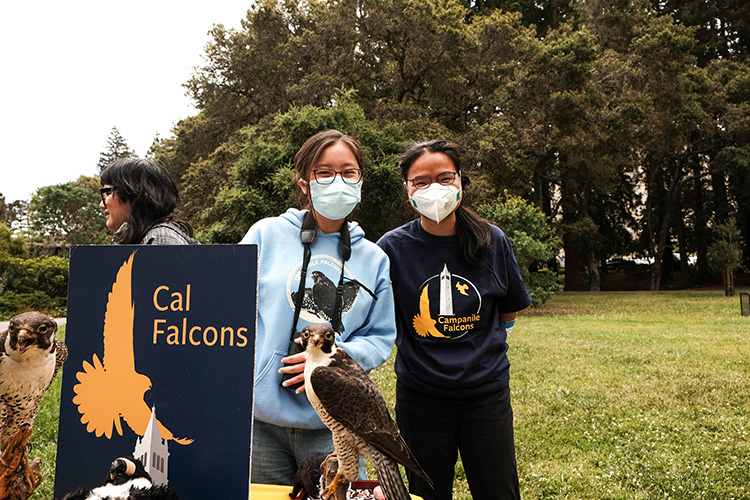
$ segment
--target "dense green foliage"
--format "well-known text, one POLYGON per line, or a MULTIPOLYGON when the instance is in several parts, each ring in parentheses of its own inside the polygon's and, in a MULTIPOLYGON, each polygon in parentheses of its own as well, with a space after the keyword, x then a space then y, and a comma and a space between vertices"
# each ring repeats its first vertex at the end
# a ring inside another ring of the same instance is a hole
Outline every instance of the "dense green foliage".
MULTIPOLYGON (((750 454, 748 435, 750 384, 750 322, 741 315, 737 298, 725 298, 721 292, 650 292, 641 293, 559 294, 539 308, 522 312, 510 337, 511 383, 521 494, 524 499, 692 500, 697 499, 747 499, 750 472, 742 460, 750 454)), ((34 427, 32 456, 43 456, 45 479, 33 499, 52 499, 60 383, 60 376, 45 396, 34 427)), ((370 374, 392 406, 395 396, 393 358, 370 374)), ((454 499, 471 499, 462 465, 458 462, 454 499)))
MULTIPOLYGON (((181 182, 185 213, 210 241, 234 241, 253 220, 282 211, 292 200, 287 167, 299 139, 288 135, 294 126, 279 117, 308 120, 316 108, 322 117, 340 107, 342 93, 362 110, 355 127, 327 118, 319 126, 339 126, 357 135, 365 129, 389 132, 388 155, 374 156, 365 194, 379 200, 391 186, 393 156, 406 142, 440 137, 460 142, 466 150, 465 170, 472 176, 472 190, 467 202, 475 206, 493 201, 505 190, 534 203, 559 230, 565 252, 565 287, 575 289, 599 286, 599 265, 611 256, 634 254, 652 259, 651 288, 696 285, 712 279, 706 255, 713 227, 734 216, 745 241, 750 233, 750 72, 746 14, 749 9, 740 1, 711 10, 699 2, 653 2, 646 0, 544 1, 540 2, 403 0, 359 0, 327 1, 265 0, 252 5, 240 29, 214 28, 204 61, 186 85, 200 113, 177 124, 172 136, 158 141, 151 150, 181 182), (669 258, 679 251, 681 271, 678 276, 669 258), (697 267, 688 273, 688 256, 697 256, 697 267)), ((395 195, 384 200, 383 210, 370 211, 366 202, 356 215, 373 238, 405 215, 397 213, 385 222, 382 215, 396 206, 395 195)), ((297 130, 311 132, 320 128, 307 125, 297 130)))
POLYGON ((30 256, 26 240, 21 237, 13 237, 5 224, 0 223, 0 319, 8 319, 18 313, 30 310, 36 310, 56 316, 64 316, 66 309, 68 270, 68 259, 56 256, 30 256))
POLYGON ((365 153, 365 168, 363 197, 355 215, 371 239, 375 239, 388 230, 405 221, 401 203, 401 182, 396 169, 396 156, 404 140, 399 126, 378 127, 365 119, 362 109, 352 101, 352 92, 342 92, 334 95, 335 103, 325 109, 307 105, 300 108, 292 107, 287 111, 273 116, 273 128, 266 130, 248 126, 239 132, 246 138, 230 170, 231 184, 220 188, 213 204, 205 208, 197 220, 211 223, 203 237, 213 242, 234 243, 240 240, 252 223, 264 217, 276 216, 291 206, 302 205, 297 199, 293 161, 294 155, 307 138, 319 131, 334 128, 357 137, 365 153))
POLYGON ((81 176, 77 181, 43 187, 37 190, 29 204, 29 209, 32 214, 28 236, 35 241, 48 246, 57 245, 67 249, 72 245, 95 244, 106 244, 110 239, 103 216, 99 207, 100 197, 98 190, 100 186, 99 179, 81 176))
POLYGON ((479 207, 478 214, 502 227, 511 240, 515 256, 521 270, 522 275, 532 297, 535 306, 548 301, 553 293, 560 291, 561 287, 558 282, 556 267, 548 268, 548 263, 555 260, 559 245, 559 239, 541 211, 530 203, 517 196, 508 195, 506 191, 504 200, 500 199, 493 203, 485 204, 479 207))
MULTIPOLYGON (((750 234, 750 7, 742 0, 724 2, 633 0, 376 0, 262 0, 252 4, 239 29, 214 26, 204 59, 185 86, 199 113, 178 123, 170 136, 157 139, 148 153, 166 166, 179 185, 183 201, 179 214, 194 224, 203 242, 236 242, 251 223, 296 204, 290 160, 306 135, 326 127, 338 127, 359 137, 369 152, 363 204, 354 215, 373 239, 413 215, 400 201, 402 189, 395 172, 395 154, 410 142, 439 137, 459 142, 466 150, 464 170, 473 180, 464 202, 474 207, 493 202, 506 191, 534 204, 557 230, 565 255, 565 289, 599 289, 607 274, 598 269, 612 257, 631 256, 649 259, 651 289, 687 287, 715 283, 718 277, 709 264, 709 246, 716 239, 715 228, 734 218, 744 246, 750 234)), ((0 217, 30 239, 96 240, 102 233, 79 231, 72 217, 60 221, 56 206, 79 206, 52 189, 39 193, 34 204, 0 202, 0 217)), ((114 128, 101 159, 130 154, 126 142, 114 128)), ((743 268, 750 266, 750 252, 742 255, 743 268)))

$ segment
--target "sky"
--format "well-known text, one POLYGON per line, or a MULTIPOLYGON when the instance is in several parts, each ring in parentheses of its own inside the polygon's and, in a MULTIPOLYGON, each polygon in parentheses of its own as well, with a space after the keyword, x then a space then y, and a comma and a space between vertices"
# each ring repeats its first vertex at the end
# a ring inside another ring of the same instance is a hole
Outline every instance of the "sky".
POLYGON ((8 203, 18 200, 30 200, 37 188, 74 181, 81 175, 95 176, 100 153, 105 150, 112 128, 117 127, 131 149, 139 156, 145 156, 155 136, 169 137, 174 123, 197 113, 182 86, 191 77, 194 68, 203 64, 204 48, 210 40, 208 33, 216 23, 238 30, 253 0, 131 0, 124 2, 109 0, 24 0, 0 2, 0 192, 8 203))

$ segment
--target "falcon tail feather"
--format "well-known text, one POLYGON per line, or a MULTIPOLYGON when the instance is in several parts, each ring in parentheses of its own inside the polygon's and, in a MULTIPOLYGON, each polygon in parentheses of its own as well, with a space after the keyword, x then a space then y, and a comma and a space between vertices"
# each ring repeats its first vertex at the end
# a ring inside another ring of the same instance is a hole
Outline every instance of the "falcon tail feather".
POLYGON ((381 433, 372 432, 364 436, 364 439, 385 455, 399 463, 432 485, 432 481, 423 469, 400 434, 395 437, 381 433))
POLYGON ((382 487, 385 498, 389 500, 410 500, 411 498, 405 485, 401 477, 397 462, 378 452, 374 452, 370 457, 375 467, 380 485, 382 487))

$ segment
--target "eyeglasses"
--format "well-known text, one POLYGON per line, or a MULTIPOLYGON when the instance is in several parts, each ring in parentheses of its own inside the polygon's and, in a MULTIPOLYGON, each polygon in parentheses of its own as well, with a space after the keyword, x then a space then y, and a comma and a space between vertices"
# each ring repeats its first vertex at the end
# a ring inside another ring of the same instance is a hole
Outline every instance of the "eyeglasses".
POLYGON ((115 187, 109 186, 111 187, 103 187, 99 189, 100 195, 103 203, 106 205, 106 197, 115 191, 115 187))
POLYGON ((452 184, 457 176, 461 176, 459 172, 454 171, 450 172, 442 172, 436 177, 434 181, 428 176, 419 176, 408 180, 415 188, 420 189, 426 188, 434 182, 444 186, 452 184))
POLYGON ((334 182, 336 175, 340 175, 344 183, 349 184, 357 184, 362 178, 362 169, 346 169, 340 172, 338 172, 332 169, 317 169, 312 171, 313 177, 319 184, 330 184, 334 182))

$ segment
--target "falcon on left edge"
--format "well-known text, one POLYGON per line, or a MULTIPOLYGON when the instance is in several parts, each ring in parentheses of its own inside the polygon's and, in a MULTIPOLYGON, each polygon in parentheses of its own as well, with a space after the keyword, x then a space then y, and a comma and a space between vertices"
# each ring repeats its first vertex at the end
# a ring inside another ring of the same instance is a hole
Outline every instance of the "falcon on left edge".
POLYGON ((8 442, 25 422, 32 426, 39 408, 39 402, 62 365, 68 356, 67 346, 61 341, 54 338, 58 326, 52 318, 37 312, 28 312, 11 317, 8 328, 0 334, 0 451, 4 450, 8 442))

